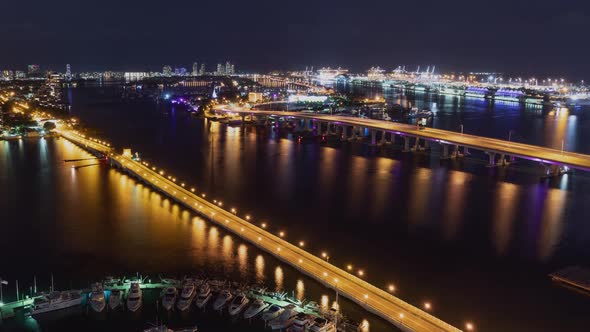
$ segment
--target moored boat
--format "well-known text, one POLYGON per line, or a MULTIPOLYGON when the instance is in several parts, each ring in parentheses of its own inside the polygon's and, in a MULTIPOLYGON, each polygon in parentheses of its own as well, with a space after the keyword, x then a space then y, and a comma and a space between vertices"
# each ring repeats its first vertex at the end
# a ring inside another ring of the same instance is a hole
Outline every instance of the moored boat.
POLYGON ((210 287, 208 283, 204 281, 199 289, 199 292, 195 301, 195 303, 198 308, 204 308, 205 306, 211 298, 212 296, 212 292, 210 287))
POLYGON ((90 298, 90 304, 92 309, 96 312, 101 312, 105 309, 106 303, 105 296, 103 287, 101 283, 94 283, 92 286, 92 292, 90 298))
POLYGON ((262 318, 264 321, 268 321, 276 318, 285 310, 279 306, 275 304, 273 304, 265 310, 262 315, 262 318))
POLYGON ((174 306, 178 294, 178 290, 174 287, 168 287, 164 292, 164 293, 162 297, 162 305, 165 310, 171 310, 174 306))
POLYGON ((246 306, 249 302, 250 300, 242 293, 240 293, 233 299, 229 306, 228 311, 231 316, 236 315, 240 313, 246 306))
POLYGON ((35 299, 33 303, 33 307, 31 313, 33 315, 64 309, 79 305, 81 304, 84 298, 79 290, 72 290, 68 291, 61 291, 63 292, 55 291, 49 294, 35 299))
POLYGON ((244 312, 244 317, 245 319, 249 319, 254 317, 260 313, 269 306, 268 305, 268 304, 262 300, 258 299, 257 298, 244 312))
POLYGON ((132 283, 129 290, 127 300, 127 307, 129 311, 135 312, 141 307, 142 303, 142 292, 140 287, 138 283, 132 283))
POLYGON ((229 290, 222 290, 219 294, 215 300, 213 304, 213 309, 216 310, 220 310, 231 300, 233 296, 229 290))
POLYGON ((270 321, 270 326, 272 330, 281 330, 286 328, 292 325, 295 318, 298 313, 296 310, 297 306, 290 304, 285 307, 283 312, 276 318, 270 321))
POLYGON ((177 302, 177 308, 182 311, 187 310, 192 302, 192 301, 195 296, 195 291, 196 287, 194 282, 190 281, 186 281, 182 289, 181 293, 177 302))
POLYGON ((108 304, 110 310, 115 309, 121 305, 123 300, 123 291, 119 290, 112 290, 109 297, 108 304))

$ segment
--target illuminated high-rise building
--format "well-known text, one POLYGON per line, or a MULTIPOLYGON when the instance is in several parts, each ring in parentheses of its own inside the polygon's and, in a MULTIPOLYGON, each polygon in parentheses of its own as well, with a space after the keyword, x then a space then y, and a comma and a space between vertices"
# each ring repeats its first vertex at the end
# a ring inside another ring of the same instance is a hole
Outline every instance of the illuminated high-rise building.
POLYGON ((225 65, 225 74, 228 75, 233 75, 234 73, 234 65, 227 61, 225 65))
POLYGON ((216 74, 219 75, 224 75, 225 73, 224 67, 223 64, 219 63, 218 65, 217 63, 217 67, 216 74))
POLYGON ((168 77, 172 76, 172 70, 171 66, 167 65, 165 65, 164 67, 163 65, 162 75, 164 76, 168 76, 168 77))
POLYGON ((199 71, 199 75, 203 76, 204 74, 205 76, 206 70, 205 72, 206 68, 204 63, 202 63, 199 71))
POLYGON ((175 68, 174 71, 174 75, 177 76, 186 76, 187 74, 187 69, 183 67, 179 67, 181 68, 175 68))
POLYGON ((71 68, 70 64, 66 64, 66 70, 65 77, 67 81, 70 81, 72 79, 71 68))
POLYGON ((194 62, 192 68, 192 76, 197 76, 199 75, 198 64, 197 62, 194 62))

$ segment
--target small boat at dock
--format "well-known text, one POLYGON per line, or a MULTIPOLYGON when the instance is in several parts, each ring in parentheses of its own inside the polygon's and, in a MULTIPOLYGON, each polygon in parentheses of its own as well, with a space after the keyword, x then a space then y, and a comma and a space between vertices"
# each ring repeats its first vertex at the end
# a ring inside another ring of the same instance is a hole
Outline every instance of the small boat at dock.
POLYGON ((214 303, 213 304, 213 309, 216 310, 221 310, 233 297, 233 296, 229 290, 222 290, 217 297, 214 303))
POLYGON ((84 298, 81 293, 81 291, 75 290, 71 290, 69 291, 55 291, 48 294, 34 299, 31 315, 35 315, 54 311, 68 308, 80 305, 84 298))
POLYGON ((109 309, 113 310, 119 307, 123 302, 123 291, 119 290, 116 289, 111 291, 108 302, 109 309))
POLYGON ((310 325, 311 325, 315 318, 316 317, 311 315, 301 312, 294 317, 293 324, 285 331, 290 332, 303 332, 307 331, 310 325))
POLYGON ((288 304, 284 309, 282 313, 275 319, 271 320, 269 324, 272 330, 282 330, 291 326, 294 320, 298 313, 296 310, 296 306, 292 304, 288 304))
POLYGON ((321 317, 316 317, 318 318, 315 318, 308 330, 308 331, 313 332, 336 332, 336 327, 334 323, 335 322, 333 322, 321 317))
POLYGON ((240 293, 233 299, 229 306, 228 310, 229 314, 233 316, 239 314, 247 305, 250 301, 243 293, 240 293))
POLYGON ((127 300, 127 308, 132 312, 136 312, 141 307, 142 303, 142 292, 140 287, 138 283, 132 283, 129 290, 127 300))
POLYGON ((178 294, 178 290, 174 287, 168 287, 164 292, 164 293, 162 297, 162 306, 163 306, 165 310, 170 310, 173 308, 177 298, 178 294))
POLYGON ((262 319, 265 321, 269 321, 278 317, 284 310, 284 309, 279 306, 275 304, 274 304, 269 307, 263 312, 262 319))
POLYGON ((92 309, 96 312, 102 312, 105 308, 106 304, 105 295, 103 287, 101 283, 94 283, 92 286, 92 292, 90 298, 90 305, 92 309))
POLYGON ((269 306, 268 305, 268 304, 262 300, 258 299, 254 300, 252 304, 248 307, 244 313, 244 319, 248 319, 252 318, 256 316, 269 306))
POLYGON ((186 281, 183 287, 179 298, 177 302, 177 308, 182 311, 187 310, 190 306, 194 297, 195 297, 196 287, 194 282, 190 281, 186 281))
POLYGON ((213 296, 211 289, 208 283, 207 282, 203 282, 200 287, 199 290, 195 303, 197 307, 201 309, 205 307, 205 306, 213 296))

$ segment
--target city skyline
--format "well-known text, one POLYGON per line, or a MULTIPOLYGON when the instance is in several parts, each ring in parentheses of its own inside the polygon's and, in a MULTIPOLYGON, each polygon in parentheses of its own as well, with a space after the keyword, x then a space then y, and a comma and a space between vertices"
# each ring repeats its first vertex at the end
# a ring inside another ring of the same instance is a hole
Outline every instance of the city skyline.
POLYGON ((584 58, 589 46, 581 42, 589 26, 590 5, 571 1, 559 7, 548 1, 535 2, 535 6, 498 1, 482 10, 462 1, 446 4, 425 1, 420 4, 375 2, 361 8, 349 1, 336 3, 328 2, 308 6, 304 3, 282 7, 263 2, 255 6, 230 0, 222 13, 215 4, 197 4, 182 3, 175 6, 164 6, 150 1, 142 3, 143 15, 133 15, 139 4, 129 2, 118 6, 118 11, 107 11, 107 5, 87 10, 67 1, 59 4, 40 4, 29 10, 21 4, 9 4, 6 12, 28 12, 27 17, 8 17, 1 22, 3 44, 12 46, 10 53, 5 53, 0 61, 0 68, 17 67, 36 62, 47 68, 62 67, 67 63, 83 71, 102 70, 144 70, 158 67, 165 63, 184 64, 188 66, 195 61, 213 64, 230 59, 250 71, 299 70, 304 67, 343 66, 355 71, 363 71, 375 65, 393 68, 402 63, 410 67, 428 64, 435 65, 445 71, 484 71, 551 76, 563 76, 576 80, 587 78, 590 73, 590 66, 584 58), (186 12, 199 13, 194 20, 177 20, 186 12), (67 12, 68 20, 46 20, 67 12), (53 51, 41 55, 37 50, 49 47, 53 51))

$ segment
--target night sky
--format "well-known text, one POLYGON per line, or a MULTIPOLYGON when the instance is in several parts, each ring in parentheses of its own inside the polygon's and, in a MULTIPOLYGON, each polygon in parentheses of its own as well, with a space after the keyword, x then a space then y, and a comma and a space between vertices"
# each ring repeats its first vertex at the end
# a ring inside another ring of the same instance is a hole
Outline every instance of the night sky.
POLYGON ((37 63, 46 68, 62 70, 64 63, 71 63, 74 71, 91 70, 160 70, 163 64, 190 67, 194 61, 207 63, 209 71, 219 62, 231 60, 240 71, 268 71, 274 69, 303 69, 307 66, 342 66, 361 72, 376 64, 390 70, 401 64, 413 69, 418 65, 434 65, 445 71, 495 71, 515 74, 590 79, 590 1, 553 0, 443 1, 348 0, 282 1, 197 1, 125 0, 79 1, 10 0, 2 5, 0 20, 0 68, 19 69, 30 63, 37 63))

